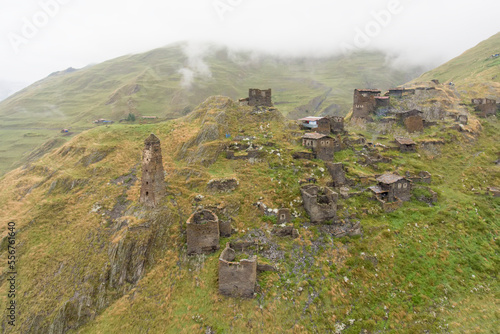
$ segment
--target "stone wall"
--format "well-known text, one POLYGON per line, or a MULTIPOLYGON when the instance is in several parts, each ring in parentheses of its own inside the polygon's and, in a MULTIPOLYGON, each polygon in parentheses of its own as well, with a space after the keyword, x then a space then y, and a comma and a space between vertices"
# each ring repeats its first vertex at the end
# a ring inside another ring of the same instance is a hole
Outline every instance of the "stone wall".
POLYGON ((257 273, 257 260, 255 256, 248 259, 241 260, 240 262, 233 262, 236 256, 234 250, 230 248, 229 243, 227 243, 219 258, 219 292, 224 295, 234 297, 252 298, 254 296, 257 273))
POLYGON ((411 196, 411 184, 410 180, 402 179, 392 184, 391 183, 391 188, 389 192, 388 198, 391 202, 396 200, 396 197, 401 200, 404 201, 409 201, 411 196))
POLYGON ((199 210, 192 214, 188 220, 186 225, 187 239, 187 251, 188 255, 195 254, 209 253, 219 249, 219 238, 220 234, 218 217, 211 211, 207 210, 199 210))
POLYGON ((323 223, 336 221, 337 217, 337 208, 338 194, 328 187, 321 188, 314 185, 306 185, 301 188, 301 192, 303 201, 304 208, 310 217, 311 223, 323 223))
POLYGON ((478 111, 480 117, 487 117, 493 115, 495 115, 498 109, 496 103, 492 103, 494 104, 481 104, 477 106, 476 107, 476 111, 478 111))
POLYGON ((304 159, 311 160, 316 159, 316 155, 315 153, 307 152, 296 152, 291 156, 295 159, 304 159))
POLYGON ((418 132, 422 132, 424 128, 424 120, 422 117, 418 116, 410 116, 405 118, 404 119, 404 125, 406 129, 409 133, 418 132))
POLYGON ((326 166, 332 178, 334 187, 339 187, 344 185, 348 182, 345 176, 345 172, 344 167, 342 163, 332 163, 328 162, 327 161, 326 166))
POLYGON ((142 161, 142 174, 141 185, 140 202, 152 207, 156 206, 165 195, 166 191, 164 176, 165 178, 162 161, 161 146, 160 141, 153 133, 145 140, 142 161))
POLYGON ((338 116, 331 116, 330 118, 329 116, 330 122, 330 131, 333 133, 339 133, 344 132, 344 117, 338 116))
POLYGON ((328 118, 322 118, 317 121, 318 128, 317 126, 316 131, 316 132, 327 135, 330 134, 331 130, 330 121, 328 118))

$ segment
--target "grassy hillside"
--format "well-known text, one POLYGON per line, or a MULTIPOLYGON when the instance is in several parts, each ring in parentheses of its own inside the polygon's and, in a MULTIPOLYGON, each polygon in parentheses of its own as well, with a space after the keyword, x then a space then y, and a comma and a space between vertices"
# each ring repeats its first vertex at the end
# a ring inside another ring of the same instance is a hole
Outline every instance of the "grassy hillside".
MULTIPOLYGON (((370 150, 360 144, 336 154, 335 159, 348 167, 348 176, 353 182, 351 198, 340 200, 339 218, 343 221, 359 221, 364 229, 361 237, 333 238, 329 226, 311 225, 301 203, 298 180, 314 175, 322 186, 331 180, 322 161, 292 160, 291 153, 302 149, 297 141, 299 130, 277 113, 251 114, 249 108, 237 106, 227 98, 215 97, 207 100, 186 117, 157 124, 132 125, 118 124, 86 131, 24 169, 16 169, 1 178, 0 208, 5 218, 17 222, 18 266, 18 325, 14 330, 3 321, 4 332, 99 333, 306 333, 310 332, 355 333, 367 332, 410 333, 495 333, 500 315, 495 305, 498 301, 499 244, 498 237, 500 200, 485 193, 488 186, 499 186, 500 172, 494 160, 498 159, 500 125, 495 119, 479 123, 473 116, 463 132, 456 132, 449 120, 411 137, 418 141, 437 139, 440 143, 407 155, 378 146, 377 152, 393 162, 367 166, 360 161, 370 150), (186 256, 185 221, 198 205, 215 210, 220 217, 233 220, 234 235, 221 240, 221 245, 238 239, 258 240, 259 246, 254 250, 260 262, 276 264, 278 271, 259 274, 255 299, 243 300, 219 296, 217 289, 217 265, 220 252, 199 256, 186 256), (416 173, 424 169, 433 175, 432 190, 438 193, 438 202, 432 206, 415 198, 426 195, 417 190, 411 201, 395 212, 385 213, 364 189, 374 183, 374 175, 391 171, 416 173), (152 210, 138 204, 141 177, 140 162, 143 141, 151 132, 161 139, 168 194, 159 208, 152 210), (260 200, 272 208, 289 207, 298 214, 291 224, 300 231, 298 240, 272 236, 273 219, 262 215, 252 204, 260 200), (251 142, 266 153, 262 163, 226 159, 223 152, 237 134, 256 137, 251 142), (205 188, 210 179, 236 177, 239 181, 238 189, 229 193, 211 193, 205 188), (370 182, 362 185, 361 178, 367 176, 370 182), (204 196, 200 203, 195 198, 200 194, 204 196)), ((389 146, 395 135, 410 135, 400 128, 382 128, 373 124, 359 128, 350 128, 350 138, 364 136, 373 142, 389 146)), ((1 244, 0 257, 7 258, 5 237, 1 244)), ((0 289, 7 290, 6 272, 4 268, 0 289)), ((449 90, 451 106, 457 97, 449 90)), ((8 301, 4 292, 1 297, 4 306, 8 301)))
POLYGON ((415 79, 414 82, 423 81, 429 81, 436 78, 442 82, 453 82, 456 86, 457 90, 462 96, 464 100, 468 100, 473 97, 486 97, 496 99, 500 102, 500 57, 490 57, 493 55, 500 54, 500 33, 499 33, 480 43, 476 46, 468 50, 461 55, 415 79))
POLYGON ((59 136, 60 128, 70 128, 74 135, 94 126, 91 121, 101 117, 117 121, 132 113, 136 115, 152 115, 168 119, 185 115, 208 96, 220 94, 236 99, 248 95, 248 88, 272 88, 274 101, 283 113, 292 117, 311 114, 346 114, 352 102, 352 90, 357 87, 373 87, 388 88, 405 82, 421 74, 419 70, 395 70, 386 63, 385 55, 378 53, 365 53, 355 54, 347 58, 340 57, 327 59, 280 59, 269 56, 258 56, 248 53, 237 53, 213 46, 205 51, 203 56, 193 56, 186 44, 182 43, 140 54, 125 56, 76 71, 70 70, 55 73, 47 78, 36 83, 0 103, 0 175, 26 161, 28 153, 42 143, 59 136), (192 82, 188 86, 182 73, 193 74, 192 82))

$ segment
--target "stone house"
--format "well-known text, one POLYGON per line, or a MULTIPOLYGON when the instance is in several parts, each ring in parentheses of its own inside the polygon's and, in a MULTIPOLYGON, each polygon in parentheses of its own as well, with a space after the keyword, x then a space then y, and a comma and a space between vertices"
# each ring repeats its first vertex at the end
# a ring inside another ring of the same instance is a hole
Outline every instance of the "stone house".
POLYGON ((392 89, 389 89, 387 93, 384 95, 388 96, 400 98, 403 96, 404 88, 396 88, 392 89))
POLYGON ((331 133, 331 130, 330 119, 323 117, 324 118, 320 118, 317 122, 318 127, 316 128, 316 132, 327 135, 331 133))
POLYGON ((475 110, 480 113, 479 114, 480 117, 487 117, 493 115, 495 115, 498 109, 496 102, 496 100, 485 98, 475 98, 471 100, 472 104, 475 105, 475 110))
POLYGON ((352 118, 361 118, 365 119, 370 118, 370 115, 374 113, 376 109, 377 103, 374 97, 380 96, 381 92, 380 90, 372 89, 354 89, 353 106, 353 111, 352 118))
POLYGON ((337 219, 337 211, 338 193, 334 192, 331 188, 325 187, 322 188, 315 185, 306 185, 301 188, 301 192, 303 201, 304 208, 310 217, 311 223, 318 223, 335 222, 337 219))
POLYGON ((408 138, 403 138, 399 137, 395 139, 397 144, 398 144, 400 152, 404 153, 407 152, 416 152, 416 144, 413 140, 408 138))
POLYGON ((251 106, 255 106, 257 107, 262 106, 267 107, 271 107, 273 106, 272 99, 272 93, 271 89, 266 90, 254 89, 249 89, 249 96, 248 105, 251 106))
POLYGON ((317 159, 320 159, 326 161, 332 161, 334 156, 335 146, 335 139, 327 135, 322 134, 315 132, 311 133, 306 133, 302 138, 302 145, 307 148, 311 149, 315 154, 317 159))
POLYGON ((344 117, 338 116, 329 116, 327 117, 307 117, 299 119, 300 125, 303 130, 307 130, 314 129, 316 132, 324 134, 337 133, 344 133, 344 117))
POLYGON ((375 99, 376 104, 376 108, 386 108, 390 106, 390 97, 386 96, 376 96, 375 99))
POLYGON ((198 210, 191 215, 187 221, 186 225, 187 241, 187 251, 188 255, 195 254, 209 253, 219 249, 219 236, 220 238, 219 220, 216 214, 208 210, 198 210))
POLYGON ((378 185, 369 188, 382 200, 388 202, 394 202, 399 200, 404 201, 409 201, 411 196, 411 181, 401 176, 394 174, 384 174, 376 179, 378 183, 378 185))
POLYGON ((148 206, 155 207, 166 194, 165 179, 164 181, 165 176, 162 161, 161 144, 159 139, 152 133, 144 142, 145 145, 143 150, 142 163, 142 176, 141 183, 140 202, 148 206))
POLYGON ((344 117, 338 116, 331 116, 329 117, 330 123, 330 131, 333 133, 343 133, 344 131, 344 117))
POLYGON ((233 262, 236 257, 235 251, 230 247, 229 243, 227 243, 219 258, 219 292, 223 295, 234 297, 252 298, 254 295, 257 276, 257 259, 254 255, 249 259, 244 259, 238 262, 233 262))
POLYGON ((303 130, 308 130, 317 129, 318 127, 318 121, 324 117, 320 117, 310 116, 304 118, 298 119, 298 122, 300 122, 300 125, 303 130))
POLYGON ((415 109, 407 111, 399 112, 394 113, 399 121, 406 129, 410 133, 419 131, 423 131, 425 122, 422 111, 415 109))

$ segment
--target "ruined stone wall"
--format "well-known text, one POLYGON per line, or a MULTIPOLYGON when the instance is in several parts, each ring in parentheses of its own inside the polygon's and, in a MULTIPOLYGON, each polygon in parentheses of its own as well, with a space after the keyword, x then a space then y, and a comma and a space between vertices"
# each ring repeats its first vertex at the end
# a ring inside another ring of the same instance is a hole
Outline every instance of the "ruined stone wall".
POLYGON ((164 176, 165 178, 162 160, 161 147, 160 140, 152 133, 145 141, 142 159, 142 174, 141 185, 140 202, 152 207, 156 206, 165 195, 166 192, 164 176))
POLYGON ((219 249, 219 238, 220 234, 218 217, 212 212, 208 210, 202 210, 194 212, 188 220, 186 225, 187 241, 188 255, 195 254, 209 253, 219 249))
POLYGON ((337 218, 337 208, 338 194, 328 187, 321 188, 314 185, 306 185, 301 188, 301 192, 303 201, 304 208, 310 217, 312 223, 321 223, 335 221, 337 218))
POLYGON ((252 298, 254 295, 257 276, 257 260, 255 256, 249 259, 245 259, 238 262, 231 262, 235 260, 235 251, 229 247, 228 243, 219 258, 219 292, 224 295, 228 296, 237 297, 252 298))
POLYGON ((347 182, 345 175, 344 167, 342 163, 328 163, 327 161, 326 166, 332 178, 334 187, 339 187, 345 185, 347 182))
POLYGON ((316 154, 309 152, 296 152, 291 156, 295 159, 304 159, 311 160, 316 159, 316 154))
POLYGON ((207 184, 207 191, 212 192, 229 192, 233 191, 238 187, 239 183, 238 179, 233 178, 230 178, 226 179, 214 179, 210 180, 207 184))
POLYGON ((478 110, 480 118, 481 117, 486 117, 491 115, 495 115, 497 111, 497 107, 496 103, 489 103, 487 104, 481 104, 475 107, 477 112, 478 110))
POLYGON ((400 144, 399 145, 400 152, 404 153, 409 152, 416 152, 416 145, 412 145, 400 144))
POLYGON ((271 89, 266 90, 254 89, 249 89, 249 98, 248 105, 251 106, 262 106, 271 107, 273 106, 272 101, 272 93, 271 89))

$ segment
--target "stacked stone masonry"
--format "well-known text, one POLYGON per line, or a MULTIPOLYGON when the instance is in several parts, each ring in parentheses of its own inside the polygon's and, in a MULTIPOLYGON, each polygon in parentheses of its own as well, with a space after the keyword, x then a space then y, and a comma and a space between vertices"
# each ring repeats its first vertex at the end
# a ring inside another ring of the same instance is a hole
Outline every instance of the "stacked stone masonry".
POLYGON ((165 178, 162 160, 161 145, 160 140, 152 133, 145 141, 142 159, 142 176, 141 185, 140 202, 151 207, 158 205, 162 198, 165 196, 166 190, 164 176, 165 178))
POLYGON ((254 296, 257 274, 257 258, 254 256, 249 259, 244 259, 238 262, 233 262, 236 257, 235 251, 227 243, 219 258, 219 292, 223 295, 234 297, 251 298, 254 296))
POLYGON ((192 214, 188 220, 186 225, 187 241, 187 251, 188 255, 206 253, 210 253, 219 249, 220 248, 219 243, 220 232, 219 225, 219 220, 216 214, 208 210, 199 210, 192 214))

